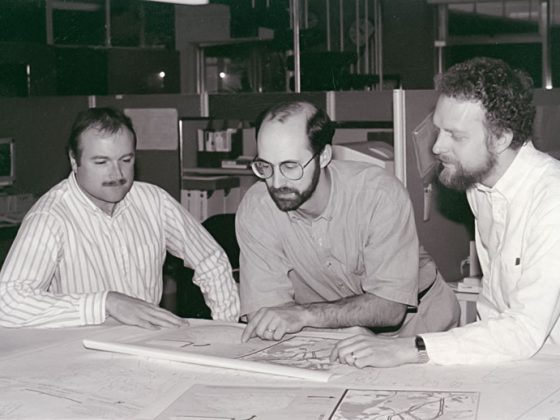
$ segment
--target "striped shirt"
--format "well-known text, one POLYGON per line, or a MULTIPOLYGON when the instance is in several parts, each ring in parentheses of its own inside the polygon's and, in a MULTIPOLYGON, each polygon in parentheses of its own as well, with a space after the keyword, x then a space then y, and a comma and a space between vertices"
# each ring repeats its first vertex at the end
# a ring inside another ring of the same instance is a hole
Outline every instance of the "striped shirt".
POLYGON ((214 319, 237 321, 239 314, 239 299, 226 254, 204 228, 175 200, 160 187, 136 181, 125 198, 116 205, 112 216, 107 215, 84 195, 72 174, 40 198, 25 217, 0 273, 0 326, 68 327, 103 323, 106 317, 105 302, 108 291, 119 292, 158 305, 162 296, 162 267, 167 251, 184 260, 185 265, 195 270, 193 282, 200 287, 214 319))

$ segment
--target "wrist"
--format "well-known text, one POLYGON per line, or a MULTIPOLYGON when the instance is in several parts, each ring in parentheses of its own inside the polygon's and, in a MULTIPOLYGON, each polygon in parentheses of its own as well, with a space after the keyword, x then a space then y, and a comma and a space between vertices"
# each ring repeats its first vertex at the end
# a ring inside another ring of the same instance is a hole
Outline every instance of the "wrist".
POLYGON ((430 360, 426 348, 424 341, 422 337, 418 335, 418 336, 415 337, 415 341, 414 342, 416 350, 416 363, 426 363, 430 360))

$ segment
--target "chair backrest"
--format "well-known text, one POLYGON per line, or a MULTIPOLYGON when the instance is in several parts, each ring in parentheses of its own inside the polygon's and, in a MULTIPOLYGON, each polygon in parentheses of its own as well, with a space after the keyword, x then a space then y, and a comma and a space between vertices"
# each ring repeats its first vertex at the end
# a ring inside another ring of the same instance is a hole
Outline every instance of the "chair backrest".
POLYGON ((225 214, 217 214, 210 217, 203 221, 202 224, 225 251, 234 270, 239 269, 239 255, 240 251, 236 236, 235 227, 235 213, 227 213, 225 214))

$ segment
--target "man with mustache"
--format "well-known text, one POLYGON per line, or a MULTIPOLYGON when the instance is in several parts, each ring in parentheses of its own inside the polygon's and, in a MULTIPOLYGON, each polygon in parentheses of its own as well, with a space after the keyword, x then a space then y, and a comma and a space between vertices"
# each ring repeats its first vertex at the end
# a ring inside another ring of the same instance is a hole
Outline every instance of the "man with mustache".
POLYGON ((0 326, 63 327, 100 324, 110 317, 122 323, 149 328, 181 326, 185 321, 158 306, 162 295, 162 269, 166 251, 184 260, 184 264, 195 269, 194 282, 199 285, 214 319, 238 321, 239 299, 226 254, 203 227, 167 193, 155 185, 134 181, 136 135, 130 119, 120 111, 110 108, 92 108, 80 113, 73 124, 69 141, 69 157, 72 170, 71 175, 42 196, 26 216, 0 273, 0 326))
POLYGON ((483 287, 477 303, 478 322, 445 332, 388 340, 365 334, 346 339, 337 344, 331 357, 356 366, 389 366, 430 361, 439 364, 470 364, 503 362, 530 358, 547 343, 557 345, 560 341, 560 194, 560 162, 534 148, 531 138, 535 109, 532 102, 531 81, 526 75, 511 68, 501 60, 486 58, 476 58, 451 67, 438 82, 439 97, 432 120, 440 132, 432 150, 441 163, 439 178, 444 185, 465 191, 476 221, 476 244, 483 274, 483 287))
POLYGON ((458 304, 452 292, 438 273, 432 260, 424 252, 419 262, 419 246, 412 207, 407 192, 397 179, 382 168, 359 162, 333 161, 331 145, 334 129, 329 117, 311 103, 298 101, 279 104, 268 110, 258 124, 257 143, 258 155, 252 164, 253 171, 262 181, 253 186, 244 197, 237 214, 236 226, 240 250, 240 286, 242 314, 248 316, 248 324, 242 337, 243 341, 255 336, 271 340, 279 340, 287 333, 294 333, 305 327, 332 328, 359 326, 406 336, 428 331, 441 331, 457 325, 459 314, 458 304))

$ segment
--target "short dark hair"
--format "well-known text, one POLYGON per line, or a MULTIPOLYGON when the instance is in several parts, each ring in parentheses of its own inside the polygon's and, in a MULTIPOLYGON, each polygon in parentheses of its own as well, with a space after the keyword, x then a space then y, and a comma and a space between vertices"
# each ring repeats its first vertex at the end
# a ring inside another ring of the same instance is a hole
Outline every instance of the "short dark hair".
POLYGON ((131 119, 119 110, 111 107, 103 107, 99 108, 90 108, 78 114, 73 124, 68 143, 68 150, 79 165, 81 155, 80 144, 80 137, 83 132, 90 128, 94 128, 102 132, 115 133, 125 127, 132 133, 134 141, 134 146, 136 146, 136 134, 131 119))
POLYGON ((311 148, 314 154, 321 153, 327 144, 332 144, 332 139, 334 135, 335 127, 326 112, 309 102, 305 101, 291 101, 289 102, 282 102, 272 106, 259 115, 256 122, 256 132, 257 136, 263 122, 272 120, 276 120, 283 122, 290 117, 305 111, 307 107, 311 107, 312 113, 308 116, 307 123, 307 135, 310 141, 311 148))
POLYGON ((485 109, 487 125, 493 134, 499 136, 506 130, 513 132, 513 137, 510 148, 514 149, 518 148, 531 138, 535 111, 535 107, 532 100, 532 79, 523 71, 512 68, 502 60, 484 57, 478 57, 454 65, 436 80, 436 89, 443 95, 460 99, 480 101, 485 109))

